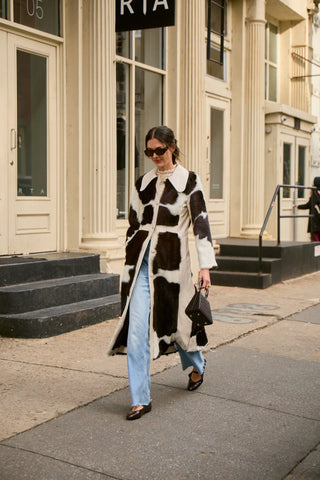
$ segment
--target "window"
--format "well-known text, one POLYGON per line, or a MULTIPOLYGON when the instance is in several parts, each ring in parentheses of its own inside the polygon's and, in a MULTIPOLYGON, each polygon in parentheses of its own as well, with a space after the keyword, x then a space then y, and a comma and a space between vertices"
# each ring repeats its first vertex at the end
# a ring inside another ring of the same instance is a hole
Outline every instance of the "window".
POLYGON ((227 32, 227 0, 206 0, 206 14, 207 36, 207 74, 225 81, 225 61, 226 59, 224 47, 224 39, 227 32))
MULTIPOLYGON (((283 146, 283 184, 286 185, 291 185, 291 146, 293 146, 289 143, 284 143, 283 146)), ((290 188, 283 187, 283 198, 290 198, 290 188)))
POLYGON ((278 27, 268 22, 266 25, 265 34, 265 99, 272 101, 277 101, 278 99, 278 35, 278 27))
MULTIPOLYGON (((222 65, 218 62, 219 61, 215 62, 211 60, 207 60, 207 74, 214 77, 218 78, 222 80, 226 80, 225 59, 225 52, 224 50, 223 59, 224 59, 222 65)), ((215 46, 211 46, 211 58, 216 58, 217 60, 220 56, 220 52, 215 46)))
MULTIPOLYGON (((304 186, 306 185, 307 171, 307 142, 300 138, 296 137, 294 138, 292 144, 287 135, 289 141, 283 143, 283 185, 289 185, 304 186)), ((283 189, 283 198, 305 198, 306 190, 302 188, 292 189, 285 187, 283 189)))
POLYGON ((223 199, 223 178, 224 148, 224 111, 213 108, 211 108, 210 117, 210 180, 210 199, 223 199))
POLYGON ((40 56, 17 50, 17 121, 18 133, 17 192, 19 196, 47 196, 47 58, 40 56))
POLYGON ((56 35, 60 35, 60 0, 0 0, 0 17, 50 34, 56 35))
POLYGON ((165 40, 165 30, 159 28, 117 33, 116 39, 117 67, 116 71, 117 95, 117 218, 127 218, 128 212, 129 198, 133 183, 138 177, 153 167, 152 161, 144 156, 144 141, 146 133, 152 127, 163 123, 163 84, 166 73, 165 68, 164 48, 165 40))
POLYGON ((6 20, 7 16, 7 4, 6 0, 0 0, 0 18, 5 18, 6 20))
MULTIPOLYGON (((299 144, 298 149, 298 182, 297 180, 298 185, 305 185, 305 180, 306 160, 306 147, 299 144)), ((298 189, 298 198, 304 198, 305 190, 303 189, 298 189)))

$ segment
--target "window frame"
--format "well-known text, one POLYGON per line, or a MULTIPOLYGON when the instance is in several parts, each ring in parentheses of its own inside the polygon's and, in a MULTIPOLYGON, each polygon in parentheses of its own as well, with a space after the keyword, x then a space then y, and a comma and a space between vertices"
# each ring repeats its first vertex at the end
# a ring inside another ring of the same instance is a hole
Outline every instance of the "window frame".
POLYGON ((265 28, 265 100, 272 102, 279 102, 279 37, 279 26, 276 21, 271 20, 267 20, 265 28), (270 31, 270 25, 276 28, 277 32, 276 33, 276 44, 277 64, 269 59, 270 32, 270 31), (275 68, 276 72, 276 99, 270 99, 270 94, 269 90, 270 84, 270 67, 275 68))
MULTIPOLYGON (((140 69, 144 72, 149 72, 155 74, 161 75, 162 81, 162 123, 164 124, 166 118, 167 78, 168 73, 167 68, 167 30, 164 26, 162 29, 162 68, 152 66, 141 62, 135 59, 135 37, 136 30, 134 30, 127 32, 129 36, 129 55, 126 57, 116 54, 115 59, 115 64, 119 63, 127 65, 129 69, 129 88, 128 111, 129 122, 128 133, 129 137, 128 142, 128 166, 129 170, 128 175, 128 193, 129 195, 127 209, 127 216, 123 217, 117 217, 117 222, 123 222, 127 223, 127 221, 129 210, 130 194, 135 183, 135 146, 136 120, 135 116, 136 112, 135 106, 136 82, 136 69, 140 69)), ((118 191, 118 184, 117 186, 117 193, 118 191)))
POLYGON ((222 8, 222 6, 218 5, 214 0, 206 0, 206 16, 207 16, 205 28, 206 28, 206 75, 211 78, 225 83, 228 81, 227 74, 227 65, 228 51, 231 47, 230 43, 230 39, 228 39, 228 30, 227 26, 230 22, 229 15, 230 10, 228 8, 228 0, 223 0, 223 12, 221 24, 221 32, 216 32, 208 28, 210 24, 209 12, 212 1, 218 8, 222 8), (222 68, 222 76, 210 74, 208 67, 212 61, 212 64, 222 68), (220 60, 216 60, 211 57, 212 49, 216 50, 220 60))
MULTIPOLYGON (((37 38, 42 39, 40 38, 51 40, 59 43, 63 43, 64 37, 64 20, 65 0, 59 0, 59 5, 58 24, 59 34, 51 33, 45 30, 39 29, 33 26, 29 26, 23 23, 16 22, 14 19, 14 0, 6 0, 6 17, 0 17, 0 23, 2 27, 14 27, 14 29, 29 34, 33 35, 37 38)), ((39 9, 43 7, 42 0, 41 1, 38 6, 39 9)))
POLYGON ((212 62, 217 63, 223 66, 224 62, 224 40, 226 32, 225 31, 225 19, 227 19, 227 13, 226 15, 227 7, 227 0, 221 0, 222 4, 221 5, 215 0, 207 0, 207 4, 206 6, 208 10, 207 29, 207 60, 212 62), (220 30, 216 31, 211 29, 212 7, 213 6, 221 9, 221 15, 220 30), (220 47, 219 61, 211 58, 211 49, 212 45, 211 38, 211 34, 214 34, 216 40, 217 37, 219 41, 218 44, 220 47))
MULTIPOLYGON (((284 185, 297 185, 306 186, 306 181, 310 172, 309 165, 309 142, 307 138, 293 135, 287 132, 281 132, 281 147, 282 171, 280 183, 284 185), (290 171, 289 176, 289 183, 284 183, 284 164, 285 160, 284 153, 284 146, 286 145, 290 146, 290 163, 289 167, 290 171), (299 183, 299 173, 301 173, 299 160, 300 160, 299 154, 302 148, 304 152, 303 165, 303 179, 304 183, 299 183)), ((289 189, 285 187, 282 190, 282 198, 285 200, 293 200, 291 199, 304 200, 307 194, 307 189, 289 189)))
POLYGON ((204 185, 207 201, 208 215, 213 219, 213 226, 215 233, 215 238, 223 238, 229 235, 229 224, 230 212, 229 208, 230 202, 230 131, 231 98, 223 97, 218 98, 214 93, 206 93, 206 135, 207 139, 206 148, 206 165, 205 176, 207 180, 204 185), (223 192, 222 198, 210 198, 210 185, 213 179, 211 177, 211 164, 214 160, 213 152, 211 149, 211 113, 212 109, 216 110, 220 110, 223 114, 223 184, 222 188, 223 192))

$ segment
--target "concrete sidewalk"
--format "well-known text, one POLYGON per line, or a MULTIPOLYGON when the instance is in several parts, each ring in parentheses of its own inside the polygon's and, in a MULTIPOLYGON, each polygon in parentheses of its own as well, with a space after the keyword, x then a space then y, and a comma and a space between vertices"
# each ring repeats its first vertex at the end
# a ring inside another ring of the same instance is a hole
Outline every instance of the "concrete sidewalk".
POLYGON ((152 385, 153 411, 136 422, 127 422, 124 417, 130 405, 125 357, 106 357, 105 350, 118 320, 112 320, 89 328, 48 339, 35 340, 0 339, 1 385, 0 480, 100 479, 192 479, 320 479, 320 272, 302 278, 275 285, 266 290, 215 287, 210 295, 216 321, 208 330, 210 346, 207 356, 208 363, 204 384, 195 392, 186 391, 187 375, 181 372, 178 355, 164 357, 152 363, 152 385))

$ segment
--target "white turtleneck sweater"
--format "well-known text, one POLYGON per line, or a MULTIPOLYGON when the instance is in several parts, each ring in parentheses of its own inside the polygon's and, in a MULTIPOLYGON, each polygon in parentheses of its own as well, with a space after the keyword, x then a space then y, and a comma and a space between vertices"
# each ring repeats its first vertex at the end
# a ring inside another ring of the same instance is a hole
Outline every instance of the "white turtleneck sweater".
POLYGON ((156 196, 155 200, 156 204, 159 204, 161 196, 164 190, 166 180, 172 175, 175 170, 176 166, 176 164, 173 169, 164 171, 159 171, 161 170, 156 169, 156 174, 158 178, 158 181, 156 187, 156 196))

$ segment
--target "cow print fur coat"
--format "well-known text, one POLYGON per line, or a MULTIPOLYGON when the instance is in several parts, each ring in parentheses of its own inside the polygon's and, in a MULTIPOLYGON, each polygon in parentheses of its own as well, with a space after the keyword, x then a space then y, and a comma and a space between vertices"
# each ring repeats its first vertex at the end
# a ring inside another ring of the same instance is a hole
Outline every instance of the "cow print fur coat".
POLYGON ((192 277, 188 244, 188 229, 192 222, 200 268, 213 268, 216 263, 202 186, 198 175, 178 165, 171 176, 166 179, 163 192, 158 201, 156 193, 158 177, 154 169, 137 180, 132 196, 129 217, 129 226, 126 239, 126 257, 121 289, 121 301, 122 315, 109 348, 109 355, 126 353, 129 317, 128 313, 131 295, 147 246, 150 242, 149 265, 149 277, 151 302, 150 325, 150 345, 153 358, 176 351, 175 341, 185 350, 190 351, 202 350, 207 343, 205 330, 193 331, 191 321, 185 313, 185 309, 195 292, 192 277))

